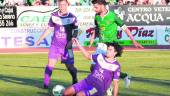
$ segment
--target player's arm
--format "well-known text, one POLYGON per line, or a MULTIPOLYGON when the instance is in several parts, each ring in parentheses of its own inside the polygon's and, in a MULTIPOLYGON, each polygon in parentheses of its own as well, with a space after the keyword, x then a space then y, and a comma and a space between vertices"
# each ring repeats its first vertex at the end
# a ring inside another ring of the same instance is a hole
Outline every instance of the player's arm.
POLYGON ((39 45, 42 40, 48 36, 51 31, 52 28, 51 27, 47 27, 46 31, 42 34, 36 43, 37 47, 39 45))
POLYGON ((114 80, 113 90, 113 94, 115 95, 112 96, 118 96, 118 88, 119 84, 118 86, 118 80, 114 80))
MULTIPOLYGON (((67 44, 66 48, 69 49, 73 48, 72 47, 73 38, 74 40, 78 35, 78 27, 77 18, 75 17, 74 23, 71 25, 72 29, 72 40, 68 41, 67 44)), ((68 35, 70 35, 69 33, 68 35)))
POLYGON ((126 32, 126 33, 132 41, 135 47, 140 48, 145 48, 142 46, 137 42, 136 41, 130 31, 124 23, 120 18, 121 17, 118 17, 115 13, 115 20, 117 21, 115 21, 117 25, 119 25, 124 32, 126 32))
POLYGON ((87 59, 91 60, 92 58, 91 59, 91 55, 87 50, 86 51, 84 47, 80 45, 79 41, 76 39, 73 40, 74 42, 83 54, 87 59))
POLYGON ((94 41, 95 37, 95 31, 93 29, 91 32, 90 38, 90 42, 89 47, 91 47, 94 41))
POLYGON ((75 18, 72 28, 73 26, 73 32, 72 35, 73 33, 72 37, 75 38, 78 36, 78 27, 77 18, 75 16, 75 18))
POLYGON ((135 47, 140 48, 145 48, 137 42, 136 41, 130 31, 125 24, 121 27, 124 32, 126 32, 126 33, 132 41, 135 47))
POLYGON ((54 18, 53 19, 53 14, 52 12, 50 19, 48 23, 48 28, 47 26, 46 30, 40 37, 36 43, 37 47, 39 45, 42 40, 48 36, 52 29, 53 31, 55 24, 54 22, 56 21, 54 16, 54 18))
POLYGON ((126 33, 133 42, 135 41, 133 36, 130 31, 124 23, 123 27, 122 25, 121 28, 125 33, 126 31, 126 33))
POLYGON ((90 36, 90 43, 89 47, 91 47, 93 43, 96 36, 97 33, 98 35, 99 31, 99 27, 96 20, 94 20, 95 26, 95 27, 91 29, 90 36))
POLYGON ((126 33, 132 41, 133 42, 135 42, 134 36, 133 36, 128 28, 124 23, 122 27, 121 25, 121 29, 125 32, 126 32, 126 33))
POLYGON ((71 49, 72 48, 72 44, 73 40, 77 37, 78 33, 78 26, 73 25, 73 28, 72 33, 73 31, 72 35, 73 33, 72 38, 71 40, 67 42, 67 46, 66 47, 67 49, 71 49))
POLYGON ((114 95, 112 96, 118 96, 118 91, 119 83, 118 85, 120 74, 120 64, 119 67, 115 70, 113 74, 114 74, 113 77, 114 75, 113 80, 114 81, 113 88, 113 93, 114 95))

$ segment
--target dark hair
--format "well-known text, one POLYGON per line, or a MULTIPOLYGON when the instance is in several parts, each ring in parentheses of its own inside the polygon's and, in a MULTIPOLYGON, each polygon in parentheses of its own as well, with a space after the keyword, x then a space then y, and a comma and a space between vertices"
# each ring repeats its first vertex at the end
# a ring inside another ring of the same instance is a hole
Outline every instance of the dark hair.
POLYGON ((58 0, 58 2, 65 1, 69 4, 68 0, 58 0))
POLYGON ((117 53, 115 56, 116 57, 120 57, 121 56, 123 51, 123 47, 118 44, 119 43, 115 42, 109 43, 111 42, 105 44, 108 46, 106 47, 113 46, 115 50, 117 53))
POLYGON ((92 0, 92 2, 91 0, 92 4, 96 4, 105 5, 109 4, 104 0, 92 0))

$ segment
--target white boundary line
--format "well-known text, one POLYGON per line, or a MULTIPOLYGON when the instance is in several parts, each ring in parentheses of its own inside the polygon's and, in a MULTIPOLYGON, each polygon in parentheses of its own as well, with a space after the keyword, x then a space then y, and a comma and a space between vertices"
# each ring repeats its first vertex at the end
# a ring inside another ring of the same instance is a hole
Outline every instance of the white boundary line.
MULTIPOLYGON (((129 49, 123 51, 128 52, 133 51, 131 52, 135 51, 133 52, 137 51, 136 52, 149 51, 170 51, 170 49, 147 49, 139 50, 141 49, 133 50, 134 49, 130 50, 131 49, 127 50, 129 49)), ((7 52, 5 53, 0 53, 1 54, 47 54, 49 52, 7 52)), ((81 52, 79 50, 75 50, 77 51, 73 51, 77 53, 77 52, 81 52)), ((95 52, 93 51, 87 51, 90 52, 95 52)))
POLYGON ((44 54, 49 52, 8 52, 6 53, 0 53, 1 54, 44 54))

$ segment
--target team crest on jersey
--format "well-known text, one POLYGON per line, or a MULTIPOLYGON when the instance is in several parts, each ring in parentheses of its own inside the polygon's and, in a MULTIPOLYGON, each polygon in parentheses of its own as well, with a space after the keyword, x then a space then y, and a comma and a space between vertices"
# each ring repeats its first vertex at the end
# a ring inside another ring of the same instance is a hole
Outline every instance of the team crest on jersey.
POLYGON ((100 28, 101 31, 104 31, 105 29, 104 25, 103 27, 102 25, 100 28))
POLYGON ((108 25, 112 23, 108 20, 108 21, 105 22, 108 24, 108 25))
POLYGON ((103 31, 105 30, 105 25, 103 24, 100 25, 100 30, 103 31))

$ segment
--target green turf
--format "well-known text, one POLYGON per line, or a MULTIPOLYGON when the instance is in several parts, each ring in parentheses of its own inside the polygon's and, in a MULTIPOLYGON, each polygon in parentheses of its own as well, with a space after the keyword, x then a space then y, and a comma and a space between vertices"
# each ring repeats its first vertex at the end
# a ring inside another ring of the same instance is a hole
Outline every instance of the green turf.
MULTIPOLYGON (((122 57, 118 59, 121 64, 123 72, 127 72, 131 75, 132 79, 132 81, 131 85, 129 89, 124 88, 124 81, 120 79, 119 88, 119 96, 170 96, 170 51, 143 51, 135 52, 137 51, 133 51, 129 52, 124 52, 122 57)), ((50 89, 48 90, 42 89, 43 80, 44 66, 46 65, 47 61, 47 54, 0 54, 0 96, 51 96, 51 91, 50 89)), ((71 78, 68 72, 63 64, 58 63, 57 65, 56 63, 56 68, 53 73, 52 77, 52 81, 50 87, 51 89, 54 85, 58 84, 62 84, 65 86, 67 86, 71 84, 71 78)), ((75 64, 79 71, 78 74, 79 81, 80 80, 86 77, 89 73, 89 71, 90 61, 86 60, 81 54, 82 53, 75 53, 75 64)))

